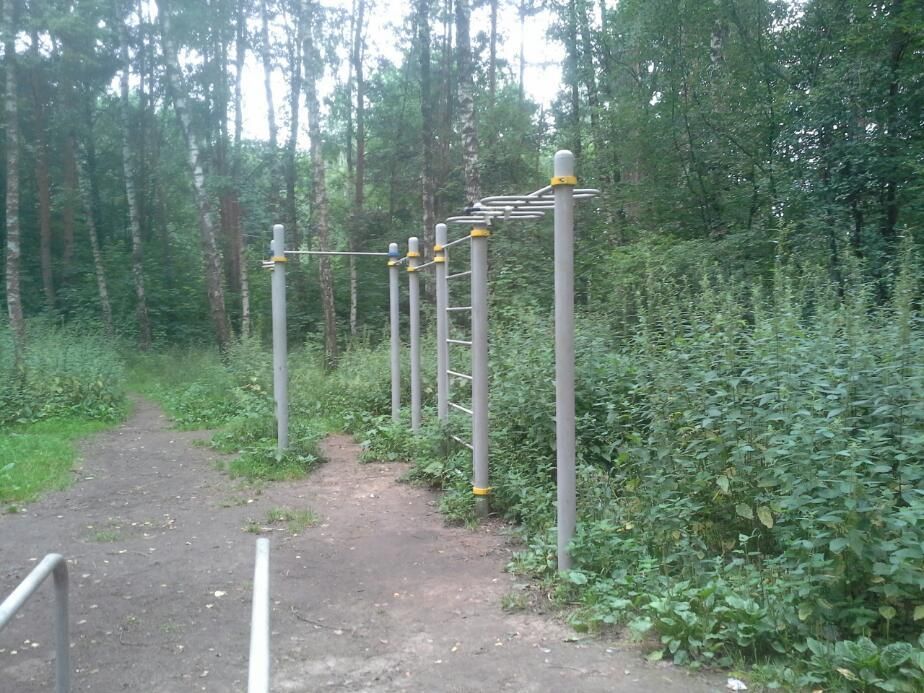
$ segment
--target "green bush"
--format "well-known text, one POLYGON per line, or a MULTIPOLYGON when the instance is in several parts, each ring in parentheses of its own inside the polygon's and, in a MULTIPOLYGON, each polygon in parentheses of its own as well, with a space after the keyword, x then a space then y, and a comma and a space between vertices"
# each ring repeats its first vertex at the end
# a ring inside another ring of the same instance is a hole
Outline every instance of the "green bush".
POLYGON ((61 327, 35 320, 28 325, 28 340, 20 370, 15 365, 12 335, 7 326, 0 327, 0 426, 58 418, 114 421, 124 415, 123 363, 111 341, 97 334, 83 332, 76 327, 61 327))

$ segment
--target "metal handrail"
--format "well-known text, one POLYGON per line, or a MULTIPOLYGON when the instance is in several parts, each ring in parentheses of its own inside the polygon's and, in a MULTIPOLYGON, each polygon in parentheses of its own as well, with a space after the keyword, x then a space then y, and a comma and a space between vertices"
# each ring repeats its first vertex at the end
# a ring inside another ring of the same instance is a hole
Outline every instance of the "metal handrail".
POLYGON ((53 553, 45 556, 42 560, 0 605, 0 632, 4 629, 13 617, 25 604, 37 590, 49 575, 53 575, 55 591, 56 617, 56 693, 70 693, 70 647, 68 629, 68 597, 69 581, 66 561, 62 555, 53 553))
POLYGON ((253 586, 252 619, 251 628, 249 673, 248 680, 248 693, 268 693, 270 678, 270 611, 269 588, 269 539, 259 538, 256 542, 256 555, 253 586))

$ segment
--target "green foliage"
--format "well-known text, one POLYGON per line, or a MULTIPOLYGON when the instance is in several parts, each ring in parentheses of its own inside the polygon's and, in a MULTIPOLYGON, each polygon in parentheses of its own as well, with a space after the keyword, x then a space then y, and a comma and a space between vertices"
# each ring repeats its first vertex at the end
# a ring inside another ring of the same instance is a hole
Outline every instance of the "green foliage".
POLYGON ((6 326, 0 326, 0 427, 8 424, 33 422, 54 418, 87 419, 114 422, 124 415, 126 404, 122 385, 123 364, 113 345, 99 335, 82 331, 77 327, 60 327, 47 323, 35 321, 29 324, 29 341, 24 356, 21 370, 16 370, 11 332, 6 326))

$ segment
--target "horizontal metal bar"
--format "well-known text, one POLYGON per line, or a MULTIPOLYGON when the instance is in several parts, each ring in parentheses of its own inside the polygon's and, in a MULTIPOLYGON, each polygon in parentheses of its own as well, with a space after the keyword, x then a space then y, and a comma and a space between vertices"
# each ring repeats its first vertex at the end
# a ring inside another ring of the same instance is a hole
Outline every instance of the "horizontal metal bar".
POLYGON ((471 381, 473 376, 464 373, 452 371, 453 370, 447 370, 448 375, 459 378, 464 379, 471 381))
POLYGON ((447 344, 453 344, 467 346, 471 347, 472 342, 467 340, 447 339, 447 344))
POLYGON ((463 236, 458 238, 443 245, 444 249, 461 243, 470 240, 470 236, 463 236))
POLYGON ((429 261, 431 262, 424 263, 419 265, 415 267, 415 271, 418 271, 425 268, 428 268, 437 264, 439 264, 434 261, 429 261))
POLYGON ((469 311, 471 310, 471 306, 447 306, 446 310, 449 311, 469 311))
POLYGON ((450 406, 471 416, 473 415, 473 411, 463 406, 456 403, 450 401, 448 402, 449 406, 450 406))
POLYGON ((459 437, 454 435, 450 435, 451 439, 460 444, 473 451, 473 447, 470 443, 463 439, 459 437))
POLYGON ((0 631, 4 628, 12 618, 37 590, 49 575, 53 574, 56 608, 56 693, 70 693, 70 647, 68 627, 68 599, 69 581, 66 561, 62 555, 53 553, 45 556, 41 561, 0 605, 0 631))
POLYGON ((459 278, 471 275, 471 270, 467 270, 462 272, 447 275, 446 279, 448 280, 450 279, 459 278))
POLYGON ((316 255, 339 256, 365 256, 386 257, 390 254, 386 252, 368 252, 346 251, 318 251, 296 250, 289 250, 285 251, 285 255, 316 255))
POLYGON ((270 616, 269 593, 269 539, 259 538, 256 542, 256 554, 253 587, 249 672, 248 679, 248 693, 268 693, 270 677, 270 616))

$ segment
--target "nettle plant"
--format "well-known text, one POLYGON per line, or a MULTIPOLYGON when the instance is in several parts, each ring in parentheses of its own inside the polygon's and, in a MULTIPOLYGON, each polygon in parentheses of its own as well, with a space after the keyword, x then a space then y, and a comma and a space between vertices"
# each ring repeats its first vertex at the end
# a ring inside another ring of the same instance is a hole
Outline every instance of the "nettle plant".
MULTIPOLYGON (((828 285, 824 273, 779 266, 768 286, 744 286, 710 272, 695 286, 680 279, 661 283, 652 278, 635 284, 633 299, 614 306, 613 329, 606 334, 601 319, 580 326, 577 343, 580 524, 574 548, 576 567, 562 589, 585 604, 574 620, 585 627, 621 622, 660 633, 665 652, 680 660, 731 662, 742 655, 757 659, 777 653, 810 652, 808 642, 834 643, 869 638, 879 646, 915 642, 924 614, 924 366, 924 324, 915 309, 919 272, 907 254, 887 303, 875 303, 873 289, 851 274, 840 287, 828 285)), ((492 413, 500 424, 495 496, 509 516, 523 520, 531 530, 531 552, 518 563, 535 570, 553 570, 545 533, 553 523, 552 414, 548 406, 550 352, 538 347, 549 334, 547 323, 522 320, 493 342, 492 413)), ((887 686, 910 679, 897 668, 887 686)))

